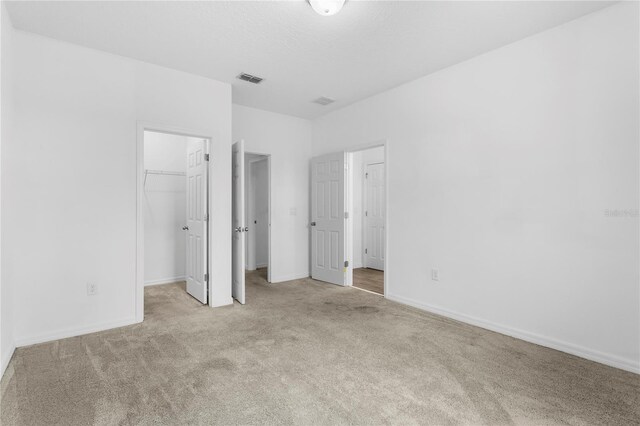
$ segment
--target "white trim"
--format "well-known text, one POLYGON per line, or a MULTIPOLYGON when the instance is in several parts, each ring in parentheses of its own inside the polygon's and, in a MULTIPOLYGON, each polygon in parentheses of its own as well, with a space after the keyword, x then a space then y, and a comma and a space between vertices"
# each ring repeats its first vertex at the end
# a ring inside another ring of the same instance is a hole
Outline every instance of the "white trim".
POLYGON ((407 305, 432 313, 512 337, 531 343, 550 348, 586 359, 634 373, 640 374, 640 365, 632 360, 590 349, 570 343, 511 327, 484 320, 479 318, 456 312, 447 309, 416 301, 412 299, 388 294, 386 298, 392 301, 407 305))
POLYGON ((267 275, 267 282, 272 282, 272 236, 271 232, 272 226, 272 187, 272 173, 271 158, 271 154, 268 154, 267 157, 268 191, 268 242, 267 275))
POLYGON ((309 272, 303 272, 299 273, 296 273, 273 277, 272 283, 278 283, 296 280, 301 279, 309 278, 310 276, 309 272))
POLYGON ((259 264, 256 264, 256 269, 266 268, 268 267, 268 263, 263 263, 259 264))
POLYGON ((110 322, 100 323, 89 326, 65 329, 50 333, 32 336, 15 340, 16 347, 21 347, 72 337, 108 330, 131 325, 141 322, 136 320, 133 316, 129 318, 110 322))
POLYGON ((186 275, 181 275, 183 276, 170 277, 153 280, 145 281, 144 285, 146 286, 150 286, 168 284, 176 283, 177 282, 186 280, 186 275))
POLYGON ((2 358, 0 361, 0 379, 3 377, 14 353, 16 348, 16 346, 12 343, 9 350, 6 353, 2 354, 2 358))

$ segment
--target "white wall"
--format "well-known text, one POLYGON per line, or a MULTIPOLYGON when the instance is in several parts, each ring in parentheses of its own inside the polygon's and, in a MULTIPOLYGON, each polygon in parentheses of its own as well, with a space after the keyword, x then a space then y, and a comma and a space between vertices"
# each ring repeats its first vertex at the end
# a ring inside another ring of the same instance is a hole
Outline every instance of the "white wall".
POLYGON ((15 341, 21 345, 132 323, 136 318, 136 270, 136 123, 141 121, 178 127, 213 136, 211 175, 213 197, 210 206, 212 230, 210 259, 212 286, 211 298, 214 305, 231 303, 231 208, 231 86, 223 83, 22 32, 16 31, 14 35, 15 62, 14 95, 15 105, 14 138, 2 146, 2 249, 3 281, 15 286, 15 341), (87 297, 86 282, 98 283, 98 295, 87 297))
POLYGON ((309 203, 309 163, 311 148, 311 121, 233 104, 233 140, 245 139, 245 151, 263 154, 271 154, 271 217, 271 245, 272 265, 271 277, 273 282, 284 281, 309 276, 309 236, 308 225, 309 203))
MULTIPOLYGON (((13 29, 3 2, 0 6, 0 95, 1 100, 0 109, 0 204, 5 204, 4 195, 1 190, 3 181, 2 176, 3 152, 11 136, 11 130, 13 106, 12 74, 13 44, 13 29)), ((3 242, 0 246, 0 377, 1 379, 15 349, 14 335, 13 300, 12 282, 4 279, 3 257, 2 248, 3 242)), ((0 208, 0 224, 4 220, 0 208)), ((5 236, 2 232, 2 226, 0 226, 0 235, 5 236)))
MULTIPOLYGON (((186 235, 182 228, 186 223, 186 176, 148 174, 144 188, 144 206, 145 210, 144 223, 145 247, 145 285, 160 284, 183 280, 186 274, 186 235)), ((186 173, 188 137, 155 132, 144 132, 144 166, 146 170, 157 170, 186 173)))
POLYGON ((381 146, 352 153, 352 189, 353 193, 351 199, 352 203, 351 212, 351 216, 353 219, 353 268, 359 268, 364 267, 364 225, 365 217, 364 213, 366 209, 364 205, 365 169, 367 164, 371 164, 384 162, 384 147, 381 146))
POLYGON ((638 4, 624 2, 328 114, 314 122, 314 156, 383 139, 387 139, 388 197, 388 294, 389 298, 626 369, 640 371, 639 244, 639 167, 638 4), (440 268, 440 282, 430 281, 430 268, 440 268), (628 210, 625 217, 606 216, 607 210, 628 210))

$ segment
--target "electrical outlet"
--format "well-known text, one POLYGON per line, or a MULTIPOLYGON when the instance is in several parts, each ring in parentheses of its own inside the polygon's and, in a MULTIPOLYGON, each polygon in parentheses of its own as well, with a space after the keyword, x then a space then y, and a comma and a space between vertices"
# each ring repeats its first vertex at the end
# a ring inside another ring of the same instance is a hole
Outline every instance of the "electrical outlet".
POLYGON ((95 283, 87 283, 87 295, 91 296, 94 295, 98 293, 98 285, 95 283))
POLYGON ((434 281, 439 281, 439 270, 435 268, 434 267, 431 271, 431 279, 434 281))

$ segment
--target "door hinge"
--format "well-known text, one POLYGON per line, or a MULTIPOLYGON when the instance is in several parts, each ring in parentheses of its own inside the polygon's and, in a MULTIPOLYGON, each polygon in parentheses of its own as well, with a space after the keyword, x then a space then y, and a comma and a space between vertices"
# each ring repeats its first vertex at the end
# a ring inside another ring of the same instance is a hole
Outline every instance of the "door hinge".
POLYGON ((349 261, 348 260, 344 262, 344 266, 345 268, 349 266, 349 261))
POLYGON ((349 212, 345 212, 344 214, 344 218, 347 219, 349 219, 349 212))
POLYGON ((206 153, 208 154, 204 154, 204 157, 205 161, 209 161, 210 157, 210 154, 206 153))
POLYGON ((365 254, 369 253, 368 252, 368 249, 365 248, 365 254))
POLYGON ((204 277, 204 281, 207 282, 208 282, 208 274, 205 274, 204 277))
POLYGON ((210 215, 206 214, 204 216, 204 221, 207 222, 208 222, 209 218, 209 216, 210 215))
POLYGON ((365 216, 368 216, 368 211, 365 211, 365 216))
POLYGON ((368 178, 369 173, 367 173, 369 172, 365 173, 365 178, 368 178))

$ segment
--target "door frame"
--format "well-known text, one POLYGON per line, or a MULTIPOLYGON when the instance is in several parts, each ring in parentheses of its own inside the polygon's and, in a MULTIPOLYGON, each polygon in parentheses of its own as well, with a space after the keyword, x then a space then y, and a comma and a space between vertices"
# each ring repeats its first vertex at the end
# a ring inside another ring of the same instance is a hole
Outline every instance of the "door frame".
MULTIPOLYGON (((345 179, 345 205, 349 215, 345 229, 345 251, 349 265, 347 269, 347 274, 345 286, 353 286, 353 243, 354 239, 353 232, 353 201, 352 197, 353 191, 353 155, 354 153, 382 146, 384 149, 384 180, 385 186, 384 190, 385 200, 384 204, 385 214, 384 222, 385 228, 384 248, 385 254, 384 265, 383 298, 389 293, 389 271, 388 267, 389 249, 389 228, 388 207, 389 203, 388 190, 389 177, 388 168, 388 158, 389 148, 386 138, 373 142, 361 144, 345 149, 347 155, 348 173, 347 179, 345 179)), ((363 200, 365 199, 363 193, 363 200)))
MULTIPOLYGON (((262 159, 249 162, 249 164, 260 161, 264 161, 266 159, 267 163, 267 186, 268 208, 268 225, 267 229, 268 245, 267 274, 267 282, 272 283, 272 238, 271 234, 272 226, 272 202, 271 197, 272 193, 271 182, 272 184, 271 167, 271 154, 262 153, 253 151, 245 151, 245 160, 246 158, 246 154, 258 155, 266 158, 262 159)), ((245 168, 248 166, 245 162, 245 168)), ((247 207, 245 204, 245 210, 247 207)))
MULTIPOLYGON (((136 136, 136 237, 135 241, 136 247, 135 280, 135 322, 142 322, 144 318, 144 172, 144 132, 148 131, 180 136, 199 138, 209 140, 207 151, 212 152, 213 136, 201 131, 174 126, 143 121, 138 121, 136 136)), ((211 298, 212 278, 210 256, 211 226, 207 226, 207 239, 209 246, 207 253, 207 270, 209 275, 208 288, 208 306, 213 307, 211 298)), ((208 161, 207 175, 207 195, 209 206, 209 216, 211 216, 211 208, 213 196, 211 189, 211 167, 212 161, 208 161)))

